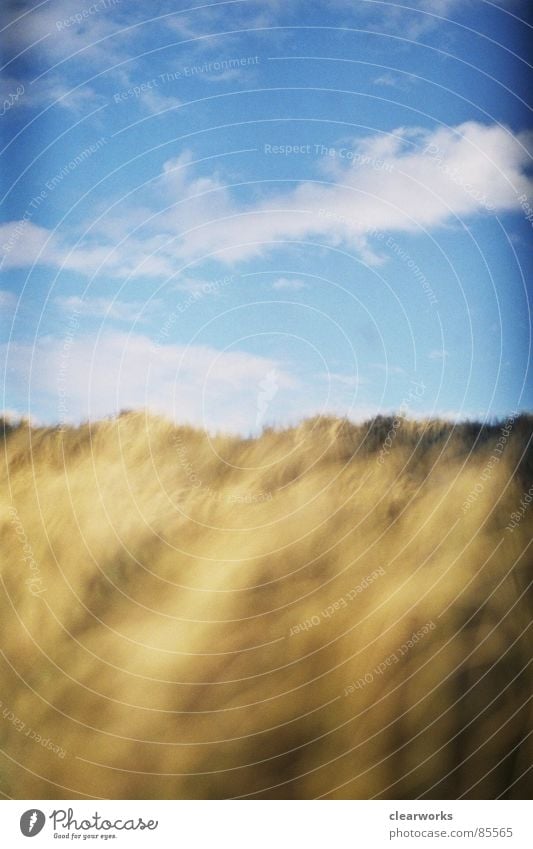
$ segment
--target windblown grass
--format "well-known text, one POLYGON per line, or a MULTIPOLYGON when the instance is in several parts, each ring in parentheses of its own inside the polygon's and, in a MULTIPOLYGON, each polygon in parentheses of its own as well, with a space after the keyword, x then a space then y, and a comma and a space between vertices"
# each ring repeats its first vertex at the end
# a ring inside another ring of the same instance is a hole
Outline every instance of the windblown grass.
POLYGON ((140 413, 65 430, 5 424, 2 513, 0 792, 16 798, 315 798, 464 798, 527 797, 531 791, 531 745, 525 739, 531 727, 528 630, 531 620, 531 509, 511 528, 511 515, 533 483, 530 445, 533 417, 522 415, 511 425, 502 444, 503 422, 489 426, 380 418, 362 425, 319 417, 290 430, 266 430, 259 439, 212 436, 140 413))

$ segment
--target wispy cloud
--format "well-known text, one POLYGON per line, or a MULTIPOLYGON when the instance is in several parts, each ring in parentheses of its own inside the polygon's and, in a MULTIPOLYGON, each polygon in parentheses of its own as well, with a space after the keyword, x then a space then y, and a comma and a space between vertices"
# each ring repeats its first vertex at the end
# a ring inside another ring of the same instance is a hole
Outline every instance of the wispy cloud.
MULTIPOLYGON (((330 0, 330 5, 344 16, 344 22, 346 26, 354 25, 355 22, 372 30, 386 33, 415 42, 419 39, 440 30, 448 25, 448 21, 461 20, 465 11, 481 13, 480 4, 474 0, 382 0, 365 0, 356 4, 351 0, 330 0)), ((524 0, 498 0, 500 7, 511 7, 524 2, 524 0)))
POLYGON ((389 0, 385 3, 381 2, 358 4, 357 8, 346 0, 336 0, 345 9, 350 8, 351 13, 358 13, 363 17, 369 18, 371 27, 414 41, 445 24, 446 19, 451 18, 463 8, 470 0, 411 0, 407 3, 402 0, 389 0))
POLYGON ((407 231, 441 226, 455 216, 461 218, 484 211, 489 203, 496 211, 518 209, 518 195, 529 191, 530 181, 527 175, 531 134, 525 133, 516 137, 504 128, 471 122, 455 128, 444 128, 431 132, 414 128, 401 128, 388 135, 375 136, 353 142, 354 155, 350 163, 335 161, 329 165, 329 181, 319 183, 303 182, 292 191, 279 193, 254 205, 237 204, 220 178, 187 178, 181 161, 177 187, 188 199, 187 217, 191 223, 185 231, 183 216, 179 209, 165 223, 176 228, 178 255, 192 256, 217 250, 221 259, 231 262, 263 253, 274 241, 318 237, 325 238, 333 244, 350 243, 372 263, 375 258, 368 246, 372 232, 407 231))
POLYGON ((12 311, 16 306, 18 300, 17 296, 13 293, 9 291, 5 290, 0 290, 0 309, 4 311, 4 313, 8 311, 12 311))
POLYGON ((397 365, 381 363, 370 363, 371 367, 383 372, 388 375, 397 375, 406 376, 407 374, 406 370, 402 367, 397 365))
POLYGON ((361 376, 357 375, 332 372, 324 372, 317 375, 318 378, 329 383, 336 384, 349 389, 353 389, 368 382, 361 376))
POLYGON ((0 356, 8 361, 10 380, 38 389, 42 407, 49 410, 50 420, 78 421, 84 418, 96 418, 117 412, 121 409, 145 407, 186 422, 214 429, 244 432, 254 430, 257 413, 257 385, 275 369, 281 409, 287 402, 287 389, 293 391, 298 384, 295 378, 275 360, 241 351, 221 351, 209 346, 158 345, 145 335, 106 331, 97 337, 74 334, 66 354, 63 338, 48 336, 40 338, 32 345, 20 342, 0 348, 0 356))
POLYGON ((34 224, 27 218, 9 222, 0 225, 0 266, 2 270, 19 267, 28 267, 38 260, 42 264, 57 264, 61 259, 60 255, 55 255, 52 243, 52 235, 50 231, 34 224))
POLYGON ((179 107, 182 102, 180 99, 172 96, 162 94, 157 91, 149 91, 141 95, 140 101, 145 110, 151 114, 156 115, 166 110, 179 107))
POLYGON ((383 87, 395 89, 404 92, 408 91, 417 80, 416 76, 409 74, 405 74, 386 72, 379 76, 374 80, 374 84, 383 87))
POLYGON ((36 85, 27 89, 28 96, 27 105, 40 108, 52 104, 79 114, 83 114, 102 105, 106 102, 105 98, 97 93, 94 88, 89 85, 75 86, 70 87, 63 81, 54 78, 40 81, 36 85))
MULTIPOLYGON (((297 8, 301 8, 299 0, 290 4, 280 0, 244 0, 244 2, 207 4, 186 10, 166 19, 167 27, 187 39, 199 39, 199 46, 217 46, 221 42, 215 37, 220 33, 231 31, 237 36, 239 30, 259 30, 264 27, 274 26, 281 18, 293 14, 297 8)), ((226 36, 223 43, 229 42, 226 36)))
POLYGON ((69 314, 74 313, 78 315, 107 320, 134 323, 147 319, 161 306, 161 302, 153 299, 147 302, 128 302, 99 297, 93 298, 84 298, 77 296, 57 297, 54 302, 62 311, 69 314))
POLYGON ((106 67, 113 61, 125 55, 125 47, 129 40, 128 32, 123 33, 117 38, 112 37, 138 18, 132 5, 118 0, 100 0, 84 5, 73 6, 71 0, 55 0, 53 4, 39 3, 31 9, 26 2, 9 4, 2 11, 2 23, 5 28, 3 35, 6 52, 15 55, 38 42, 38 52, 46 57, 48 61, 54 64, 76 54, 76 60, 106 67))
MULTIPOLYGON (((390 133, 353 140, 351 157, 331 160, 321 180, 300 182, 296 187, 250 203, 235 197, 220 174, 199 175, 190 151, 166 162, 159 178, 146 191, 144 209, 154 211, 144 225, 135 207, 109 222, 109 231, 123 234, 123 241, 105 241, 106 221, 102 221, 99 240, 93 236, 73 251, 50 245, 41 255, 41 262, 58 264, 90 274, 103 262, 105 272, 117 276, 171 276, 186 262, 213 254, 222 262, 230 264, 258 256, 290 240, 321 238, 334 246, 346 244, 358 252, 364 261, 374 265, 384 260, 372 247, 372 240, 390 231, 416 233, 492 209, 498 213, 520 209, 518 196, 531 193, 532 182, 528 174, 532 133, 513 134, 502 126, 469 122, 456 127, 442 127, 433 131, 402 127, 390 133)), ((13 265, 30 265, 48 233, 32 226, 28 229, 31 245, 18 245, 7 254, 5 261, 13 265)), ((10 227, 11 223, 0 236, 4 243, 10 227)))
POLYGON ((304 281, 298 278, 291 278, 281 277, 272 282, 272 288, 278 291, 280 290, 297 291, 308 288, 308 284, 304 281))
POLYGON ((55 77, 43 78, 34 84, 14 77, 0 77, 0 99, 4 102, 14 92, 22 90, 22 94, 15 99, 11 108, 16 109, 43 109, 51 105, 76 113, 81 114, 104 104, 107 100, 97 93, 91 85, 70 86, 62 79, 55 77))

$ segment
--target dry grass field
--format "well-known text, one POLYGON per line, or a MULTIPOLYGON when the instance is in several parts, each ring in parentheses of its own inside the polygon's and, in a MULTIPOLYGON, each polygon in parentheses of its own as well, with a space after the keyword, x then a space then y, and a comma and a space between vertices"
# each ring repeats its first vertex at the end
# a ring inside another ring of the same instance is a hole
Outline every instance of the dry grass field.
POLYGON ((532 459, 533 417, 525 415, 489 426, 384 418, 358 425, 332 418, 316 418, 286 430, 269 429, 254 439, 210 435, 138 412, 66 430, 5 423, 2 510, 0 704, 0 791, 7 798, 397 798, 527 798, 532 792, 531 687, 532 459))

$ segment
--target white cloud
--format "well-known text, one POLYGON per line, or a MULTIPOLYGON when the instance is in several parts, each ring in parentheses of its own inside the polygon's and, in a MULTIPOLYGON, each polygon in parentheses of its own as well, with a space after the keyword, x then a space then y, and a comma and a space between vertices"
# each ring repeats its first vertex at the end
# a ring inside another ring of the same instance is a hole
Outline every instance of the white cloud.
POLYGON ((82 298, 78 296, 58 297, 55 301, 61 310, 69 314, 74 313, 83 316, 134 323, 144 320, 152 314, 154 310, 160 306, 160 302, 152 300, 146 303, 142 302, 127 302, 105 298, 82 298))
POLYGON ((333 372, 323 372, 318 375, 318 378, 332 384, 337 384, 343 387, 350 388, 355 388, 368 382, 360 376, 356 375, 351 375, 333 372))
POLYGON ((389 72, 387 72, 374 79, 374 84, 394 88, 400 88, 400 78, 398 74, 394 74, 389 72))
MULTIPOLYGON (((108 0, 107 4, 99 0, 85 5, 73 4, 71 0, 56 0, 52 3, 41 3, 21 14, 24 4, 7 4, 7 8, 3 11, 4 43, 14 54, 37 42, 39 52, 44 53, 51 62, 57 62, 76 53, 76 61, 89 61, 107 66, 122 55, 130 35, 126 32, 120 34, 120 39, 111 37, 127 25, 122 8, 125 4, 108 0)), ((129 25, 134 22, 131 18, 133 9, 129 8, 126 13, 130 15, 129 25)))
POLYGON ((414 41, 445 23, 442 19, 454 19, 455 13, 460 12, 469 0, 412 0, 406 4, 401 0, 397 2, 393 0, 386 5, 381 6, 377 16, 382 27, 386 30, 407 39, 414 41), (402 6, 411 8, 401 8, 402 6))
POLYGON ((234 42, 239 29, 252 30, 275 25, 281 17, 300 5, 297 0, 290 4, 283 0, 246 0, 246 2, 236 3, 232 5, 213 3, 193 7, 189 5, 184 14, 180 13, 166 19, 166 25, 171 31, 176 32, 184 39, 198 40, 194 46, 201 49, 224 46, 227 50, 227 45, 232 43, 227 36, 218 36, 217 33, 233 30, 234 42))
MULTIPOLYGON (((386 2, 374 2, 354 3, 353 0, 330 0, 330 4, 345 15, 346 25, 353 25, 355 17, 362 25, 366 20, 369 28, 390 33, 403 39, 415 41, 446 25, 446 21, 461 20, 463 12, 467 11, 471 14, 483 14, 490 11, 490 6, 481 0, 386 0, 386 2)), ((499 6, 504 7, 520 4, 524 0, 499 0, 499 6)))
POLYGON ((524 172, 530 161, 526 147, 531 145, 531 134, 525 133, 514 136, 504 128, 469 122, 454 128, 440 128, 432 132, 415 128, 401 128, 388 135, 373 136, 353 143, 350 158, 333 160, 328 164, 329 182, 303 182, 292 191, 279 193, 268 200, 247 207, 237 205, 220 179, 193 180, 185 187, 181 172, 180 197, 184 190, 191 204, 187 209, 191 223, 184 233, 184 214, 177 207, 174 222, 170 215, 167 224, 176 226, 178 255, 192 257, 219 250, 221 259, 231 262, 262 253, 270 241, 324 238, 333 245, 352 244, 369 264, 380 261, 369 247, 369 232, 415 231, 419 228, 432 228, 445 224, 454 216, 461 218, 483 211, 490 205, 499 212, 518 208, 517 196, 530 190, 530 181, 524 172))
POLYGON ((449 356, 449 352, 445 349, 436 349, 429 352, 428 357, 429 359, 442 361, 446 360, 449 356))
POLYGON ((17 304, 18 300, 17 296, 13 293, 9 291, 5 290, 0 290, 0 310, 5 314, 12 312, 15 308, 17 304))
POLYGON ((381 86, 395 89, 399 91, 406 92, 416 83, 418 78, 414 74, 385 72, 379 76, 374 80, 374 84, 381 86))
MULTIPOLYGON (((64 338, 47 336, 36 340, 35 345, 14 343, 0 351, 8 360, 10 379, 28 386, 39 395, 40 409, 50 408, 50 420, 76 422, 83 418, 96 419, 119 411, 124 408, 147 408, 185 422, 209 428, 241 432, 252 431, 255 426, 259 388, 266 375, 275 370, 280 393, 276 400, 282 410, 289 389, 293 391, 298 382, 275 360, 239 351, 220 351, 208 346, 159 345, 146 336, 105 331, 100 337, 78 336, 72 328, 64 338)), ((272 403, 273 418, 280 413, 272 403)))
MULTIPOLYGON (((514 135, 502 126, 468 122, 456 127, 442 127, 432 131, 415 128, 399 128, 389 134, 375 135, 343 144, 337 157, 324 164, 322 180, 304 182, 252 204, 237 200, 218 173, 200 176, 190 151, 166 162, 158 180, 145 190, 144 217, 152 221, 140 224, 138 208, 126 210, 121 219, 109 222, 113 242, 104 243, 106 222, 102 221, 98 243, 94 238, 71 253, 50 248, 42 255, 42 262, 64 263, 67 268, 91 274, 103 262, 106 274, 170 277, 185 263, 215 253, 222 262, 231 263, 257 256, 285 241, 318 239, 334 246, 347 245, 358 253, 363 261, 373 266, 383 261, 372 246, 372 240, 390 231, 416 232, 445 225, 455 216, 460 219, 492 209, 498 213, 520 209, 518 196, 531 193, 532 182, 525 171, 530 165, 531 132, 514 135)), ((47 232, 29 225, 32 241, 29 249, 18 239, 18 250, 11 249, 6 258, 7 263, 31 264, 47 232)))
POLYGON ((386 363, 370 363, 370 366, 383 372, 387 375, 397 375, 406 376, 407 374, 406 370, 403 367, 386 363))
POLYGON ((39 257, 39 262, 43 264, 56 264, 60 258, 54 255, 51 242, 45 250, 46 244, 51 237, 51 231, 33 224, 29 218, 17 220, 0 225, 0 248, 2 252, 0 256, 0 267, 4 269, 31 266, 39 257))
POLYGON ((106 102, 104 97, 97 94, 91 86, 85 85, 79 87, 66 85, 64 81, 52 79, 39 82, 34 89, 29 90, 28 105, 42 107, 52 104, 79 114, 84 114, 106 102))
POLYGON ((85 85, 78 87, 74 85, 70 86, 63 79, 44 77, 33 85, 26 81, 12 77, 0 77, 0 101, 4 101, 12 95, 12 109, 29 108, 42 109, 50 105, 58 106, 76 113, 86 112, 106 102, 104 96, 99 96, 91 86, 85 85))
POLYGON ((156 115, 166 110, 179 107, 181 105, 182 101, 175 97, 162 94, 156 91, 151 90, 144 93, 140 98, 142 106, 151 114, 156 115))
POLYGON ((176 283, 171 286, 171 290, 188 293, 198 298, 209 296, 211 297, 216 296, 235 281, 235 275, 226 275, 222 277, 213 277, 213 279, 192 278, 185 275, 179 277, 176 283))
POLYGON ((300 279, 296 278, 289 278, 281 277, 273 282, 272 287, 275 290, 281 290, 298 291, 304 289, 308 287, 307 283, 300 279))

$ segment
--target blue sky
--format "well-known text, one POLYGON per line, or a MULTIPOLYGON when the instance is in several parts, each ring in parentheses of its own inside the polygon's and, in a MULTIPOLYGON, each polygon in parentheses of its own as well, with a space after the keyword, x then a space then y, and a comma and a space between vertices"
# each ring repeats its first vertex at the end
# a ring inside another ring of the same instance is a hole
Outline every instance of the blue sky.
POLYGON ((211 429, 256 433, 263 425, 289 423, 319 412, 346 415, 355 420, 400 409, 413 416, 500 417, 532 406, 530 284, 532 219, 530 69, 527 64, 528 4, 519 0, 413 0, 409 2, 264 0, 191 5, 183 0, 152 2, 53 0, 37 3, 6 3, 3 10, 2 129, 2 197, 0 233, 0 291, 4 409, 43 422, 74 422, 140 406, 211 429))

